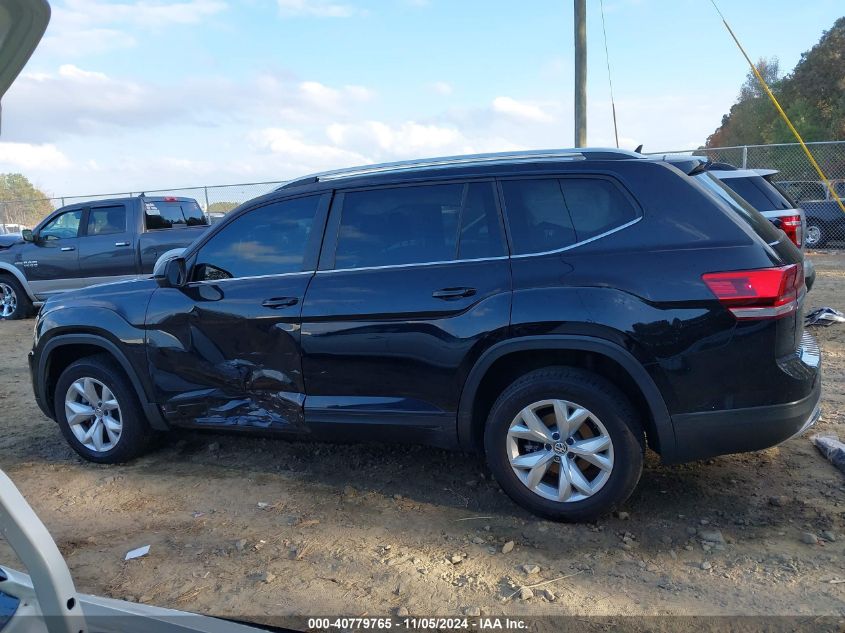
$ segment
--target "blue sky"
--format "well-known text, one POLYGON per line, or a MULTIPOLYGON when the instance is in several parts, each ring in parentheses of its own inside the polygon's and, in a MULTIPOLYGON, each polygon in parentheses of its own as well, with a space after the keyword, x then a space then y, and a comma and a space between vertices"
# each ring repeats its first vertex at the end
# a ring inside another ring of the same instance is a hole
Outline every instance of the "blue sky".
MULTIPOLYGON (((468 152, 572 146, 572 0, 239 0, 56 0, 46 37, 3 102, 0 172, 22 171, 49 194, 64 195, 285 179, 308 172, 368 162, 468 152)), ((702 143, 734 101, 748 68, 709 3, 704 0, 604 0, 621 144, 655 150, 689 149, 702 143)), ((753 58, 777 56, 787 72, 843 12, 842 0, 721 0, 721 8, 753 58)), ((614 143, 598 0, 588 0, 588 143, 603 146, 614 143)))

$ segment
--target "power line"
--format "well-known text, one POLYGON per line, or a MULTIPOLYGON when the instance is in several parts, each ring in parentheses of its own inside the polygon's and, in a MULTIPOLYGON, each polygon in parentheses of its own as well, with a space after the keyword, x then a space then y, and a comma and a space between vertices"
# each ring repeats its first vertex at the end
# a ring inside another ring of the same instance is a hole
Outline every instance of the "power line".
POLYGON ((612 114, 616 147, 619 148, 619 142, 614 94, 612 80, 611 68, 609 56, 605 20, 605 16, 603 0, 600 0, 601 15, 604 40, 604 45, 606 56, 606 60, 612 109, 612 114))

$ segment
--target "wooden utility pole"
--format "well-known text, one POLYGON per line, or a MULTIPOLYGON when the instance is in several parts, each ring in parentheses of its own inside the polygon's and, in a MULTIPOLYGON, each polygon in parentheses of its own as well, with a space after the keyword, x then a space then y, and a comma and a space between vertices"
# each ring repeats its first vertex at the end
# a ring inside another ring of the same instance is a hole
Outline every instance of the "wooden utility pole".
POLYGON ((586 0, 574 0, 574 37, 575 47, 574 52, 575 68, 574 117, 575 147, 585 147, 587 140, 587 116, 586 112, 587 106, 586 93, 587 71, 586 17, 586 0))

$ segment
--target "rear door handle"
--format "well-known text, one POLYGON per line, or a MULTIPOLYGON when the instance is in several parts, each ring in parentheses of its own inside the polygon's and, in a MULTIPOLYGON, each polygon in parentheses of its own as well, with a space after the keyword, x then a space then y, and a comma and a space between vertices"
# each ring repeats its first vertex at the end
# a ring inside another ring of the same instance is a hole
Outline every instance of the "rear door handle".
POLYGON ((61 250, 63 252, 67 252, 76 250, 75 247, 69 246, 65 246, 67 247, 61 247, 60 251, 61 250))
POLYGON ((476 289, 467 287, 458 287, 454 288, 443 288, 432 293, 432 297, 445 300, 454 299, 472 296, 476 294, 476 289))
POLYGON ((125 247, 130 245, 130 243, 128 242, 116 242, 115 245, 115 247, 125 247))
POLYGON ((298 303, 298 298, 294 297, 279 297, 267 299, 262 302, 262 306, 273 309, 277 309, 294 306, 298 303))

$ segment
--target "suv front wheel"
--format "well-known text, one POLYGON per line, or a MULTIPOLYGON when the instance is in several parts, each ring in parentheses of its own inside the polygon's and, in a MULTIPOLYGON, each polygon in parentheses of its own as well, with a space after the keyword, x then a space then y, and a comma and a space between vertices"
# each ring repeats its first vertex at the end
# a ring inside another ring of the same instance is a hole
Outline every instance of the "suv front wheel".
POLYGON ((492 407, 485 430, 484 443, 488 463, 499 484, 514 501, 528 510, 553 520, 582 521, 594 519, 613 510, 628 498, 636 486, 642 470, 644 451, 643 432, 636 413, 628 400, 616 387, 601 376, 577 368, 551 367, 533 371, 512 383, 500 396, 492 407))
POLYGON ((121 368, 108 355, 97 355, 77 360, 66 368, 57 382, 54 396, 56 419, 63 434, 71 446, 79 455, 92 462, 113 464, 128 461, 145 452, 150 443, 153 433, 142 413, 136 394, 121 368))

